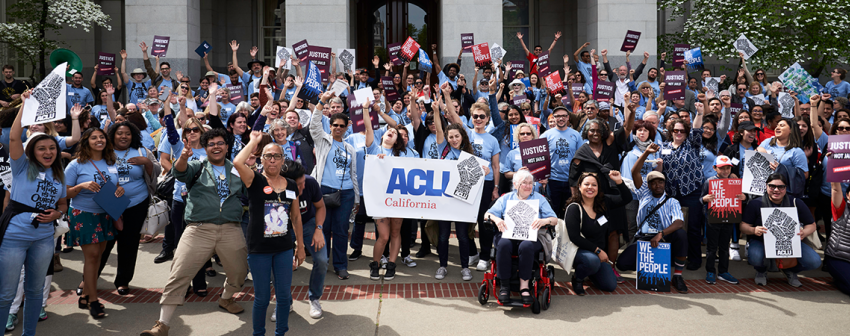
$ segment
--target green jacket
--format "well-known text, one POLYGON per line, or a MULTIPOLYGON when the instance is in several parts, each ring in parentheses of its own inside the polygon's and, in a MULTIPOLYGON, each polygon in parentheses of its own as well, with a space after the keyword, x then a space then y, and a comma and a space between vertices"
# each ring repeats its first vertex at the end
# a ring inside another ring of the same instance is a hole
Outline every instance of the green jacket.
POLYGON ((200 169, 204 169, 190 191, 187 198, 184 219, 188 224, 197 222, 218 224, 233 223, 241 223, 242 219, 243 209, 240 198, 247 193, 241 178, 231 173, 233 166, 230 160, 225 160, 225 173, 228 174, 229 194, 222 204, 216 189, 212 165, 205 159, 198 161, 188 161, 186 171, 182 172, 177 171, 175 163, 171 171, 176 180, 189 184, 193 177, 200 169))

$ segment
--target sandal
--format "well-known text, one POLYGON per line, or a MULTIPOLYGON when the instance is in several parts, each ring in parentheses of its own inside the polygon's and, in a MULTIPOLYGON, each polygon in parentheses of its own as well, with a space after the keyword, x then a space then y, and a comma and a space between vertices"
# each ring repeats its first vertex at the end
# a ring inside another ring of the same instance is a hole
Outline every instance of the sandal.
POLYGON ((89 304, 88 300, 88 296, 86 294, 85 296, 81 295, 78 300, 78 305, 79 309, 88 309, 89 304))
POLYGON ((195 291, 194 290, 194 294, 200 297, 206 297, 208 293, 207 289, 199 289, 195 291))
POLYGON ((529 288, 523 288, 525 289, 520 289, 520 292, 523 304, 532 304, 534 301, 534 297, 532 296, 529 288), (524 293, 528 293, 528 295, 523 295, 524 293))
POLYGON ((104 310, 105 306, 98 301, 100 300, 95 300, 91 302, 90 301, 89 306, 90 314, 93 318, 98 319, 105 317, 106 317, 106 314, 104 310))
POLYGON ((498 300, 503 304, 507 304, 511 302, 510 294, 510 290, 509 287, 501 287, 499 291, 498 300))

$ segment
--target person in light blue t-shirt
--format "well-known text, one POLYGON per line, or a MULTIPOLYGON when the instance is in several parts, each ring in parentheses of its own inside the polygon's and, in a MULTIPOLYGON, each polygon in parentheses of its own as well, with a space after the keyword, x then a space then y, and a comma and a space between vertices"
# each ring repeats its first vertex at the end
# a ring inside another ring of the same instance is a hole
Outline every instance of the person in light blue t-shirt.
POLYGON ((789 119, 781 119, 775 129, 775 136, 764 140, 757 149, 758 151, 772 154, 775 162, 771 163, 771 168, 775 170, 780 163, 790 169, 800 168, 808 176, 808 162, 805 153, 801 148, 802 142, 796 123, 789 119))
MULTIPOLYGON (((510 181, 519 170, 524 168, 519 147, 518 147, 506 153, 506 157, 500 164, 500 172, 504 174, 505 178, 510 181)), ((531 124, 525 123, 520 123, 515 129, 513 137, 517 139, 517 144, 527 141, 533 140, 538 138, 537 131, 531 124)), ((539 192, 540 188, 545 185, 548 181, 547 179, 538 180, 534 185, 534 192, 539 192)))
POLYGON ((223 90, 222 93, 221 100, 218 104, 220 105, 220 114, 219 118, 224 121, 227 121, 230 116, 236 111, 236 105, 230 102, 230 95, 229 90, 223 90))
POLYGON ((832 80, 824 85, 825 92, 829 93, 834 97, 842 97, 847 98, 850 93, 850 83, 843 80, 846 78, 847 70, 840 68, 836 68, 831 72, 830 76, 832 80))
POLYGON ((79 104, 83 106, 87 105, 93 105, 95 100, 90 90, 82 85, 83 79, 82 73, 77 72, 72 77, 72 84, 66 84, 67 90, 66 104, 69 111, 75 104, 79 104))
POLYGON ((563 216, 566 201, 571 195, 571 191, 569 183, 569 168, 576 152, 583 143, 581 135, 575 130, 570 127, 570 115, 565 107, 558 107, 553 110, 552 116, 555 118, 556 127, 545 132, 541 137, 548 140, 550 155, 550 159, 552 167, 547 189, 555 211, 559 216, 563 216))

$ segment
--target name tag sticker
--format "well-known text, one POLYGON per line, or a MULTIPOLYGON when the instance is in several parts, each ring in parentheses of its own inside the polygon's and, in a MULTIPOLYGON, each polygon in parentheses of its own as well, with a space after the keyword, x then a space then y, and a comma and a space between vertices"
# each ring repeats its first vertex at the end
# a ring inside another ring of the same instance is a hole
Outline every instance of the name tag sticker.
POLYGON ((515 160, 521 160, 521 154, 516 154, 515 156, 515 160))
POLYGON ((231 174, 232 174, 238 177, 241 177, 238 171, 234 166, 231 170, 231 174))
POLYGON ((46 178, 46 173, 44 172, 39 172, 39 174, 38 179, 43 180, 47 179, 46 178))
POLYGON ((74 96, 74 92, 68 92, 67 95, 70 96, 74 96))
POLYGON ((734 158, 731 161, 731 163, 734 165, 738 165, 740 161, 738 160, 740 159, 734 158))
POLYGON ((483 144, 484 142, 483 138, 478 138, 476 139, 475 139, 474 143, 477 144, 483 144))
POLYGON ((604 216, 603 216, 599 218, 598 217, 597 221, 600 226, 603 225, 607 223, 607 218, 604 216))
POLYGON ((296 196, 294 191, 292 190, 286 190, 286 198, 290 199, 294 199, 296 196))
POLYGON ((113 166, 109 166, 108 169, 108 171, 109 173, 118 174, 118 172, 117 167, 113 166))
POLYGON ((670 155, 672 154, 672 150, 670 149, 663 149, 662 151, 662 155, 670 155))

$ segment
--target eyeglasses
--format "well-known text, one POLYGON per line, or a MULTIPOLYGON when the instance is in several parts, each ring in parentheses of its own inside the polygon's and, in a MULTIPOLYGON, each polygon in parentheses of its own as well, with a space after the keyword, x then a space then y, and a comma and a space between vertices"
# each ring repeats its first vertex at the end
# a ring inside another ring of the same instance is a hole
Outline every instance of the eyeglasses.
POLYGON ((161 67, 161 70, 170 70, 170 67, 161 67))
POLYGON ((746 88, 741 88, 737 89, 738 92, 742 92, 746 91, 746 88))
POLYGON ((277 160, 281 160, 283 157, 283 155, 279 154, 265 154, 261 157, 265 160, 270 160, 272 159, 277 160))
POLYGON ((206 119, 206 117, 204 116, 196 116, 196 120, 197 119, 202 121, 206 119))
POLYGON ((834 70, 830 73, 839 73, 839 71, 838 70, 834 70))
POLYGON ((222 141, 218 141, 220 142, 208 142, 206 146, 207 147, 214 147, 218 146, 219 147, 223 147, 227 145, 226 142, 222 141))
POLYGON ((763 76, 766 74, 762 73, 756 73, 756 76, 763 76))
POLYGON ((429 126, 434 124, 434 121, 432 120, 426 120, 426 126, 429 126))
POLYGON ((342 124, 332 124, 331 127, 336 128, 343 128, 347 127, 346 125, 342 124))
POLYGON ((600 130, 598 129, 589 129, 587 130, 588 134, 593 133, 600 133, 600 130))
POLYGON ((673 129, 672 132, 675 133, 684 133, 687 131, 684 129, 673 129))
POLYGON ((474 114, 470 117, 472 117, 472 119, 482 119, 482 120, 487 118, 488 117, 484 114, 474 114))
POLYGON ((715 132, 715 129, 710 127, 702 127, 703 131, 708 132, 715 132))
POLYGON ((837 130, 840 131, 850 131, 850 127, 837 127, 837 130))
POLYGON ((768 187, 771 189, 781 190, 785 190, 786 189, 786 185, 780 185, 768 184, 768 187))
POLYGON ((189 133, 200 133, 201 131, 201 129, 197 127, 193 127, 195 128, 189 128, 185 130, 189 133))
POLYGON ((529 132, 522 132, 518 134, 521 136, 533 136, 533 133, 529 132))
POLYGON ((562 114, 560 115, 554 115, 553 117, 557 119, 568 118, 568 115, 566 114, 562 114))
POLYGON ((599 73, 599 76, 607 76, 607 73, 599 73))

